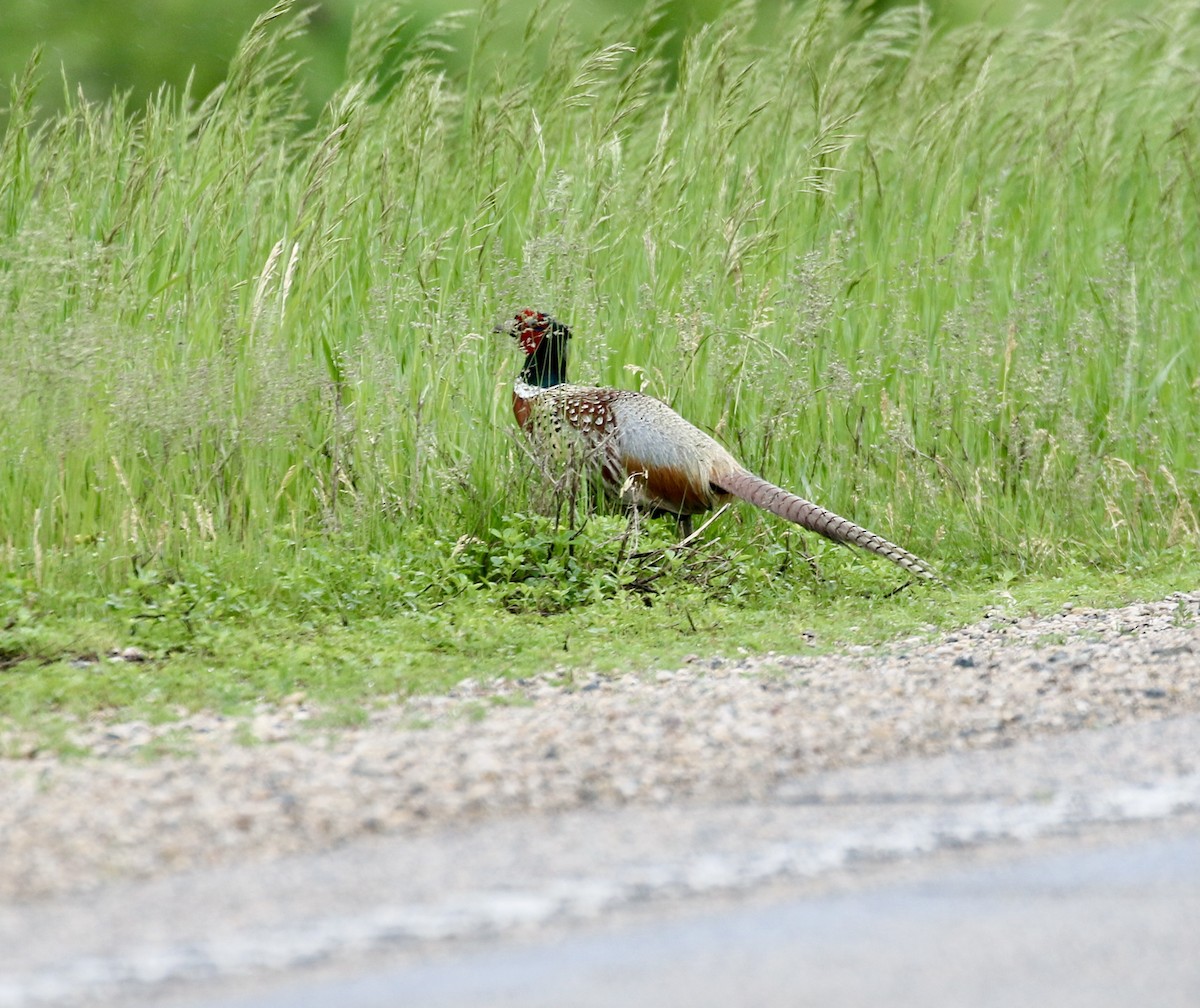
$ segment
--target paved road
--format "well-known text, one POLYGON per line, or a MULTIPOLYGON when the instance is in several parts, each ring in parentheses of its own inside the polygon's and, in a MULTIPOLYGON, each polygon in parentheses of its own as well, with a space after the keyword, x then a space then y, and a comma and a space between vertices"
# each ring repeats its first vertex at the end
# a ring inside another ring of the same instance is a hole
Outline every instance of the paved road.
POLYGON ((968 752, 807 776, 787 782, 766 802, 581 810, 555 816, 529 816, 354 843, 326 853, 110 885, 87 896, 0 908, 0 1008, 88 1003, 216 1008, 335 1005, 819 1005, 1200 1004, 1197 980, 1200 958, 1200 717, 1184 717, 1042 739, 1000 750, 968 752))
POLYGON ((945 1005, 1000 1008, 1053 1005, 1057 1008, 1194 1008, 1200 1004, 1200 827, 1180 836, 1107 846, 1102 849, 1021 856, 1010 863, 971 870, 953 869, 916 883, 874 885, 862 891, 719 909, 524 946, 477 951, 433 964, 401 967, 378 966, 332 980, 204 1003, 213 1008, 381 1008, 385 1006, 555 1008, 784 1006, 924 1008, 945 1005))

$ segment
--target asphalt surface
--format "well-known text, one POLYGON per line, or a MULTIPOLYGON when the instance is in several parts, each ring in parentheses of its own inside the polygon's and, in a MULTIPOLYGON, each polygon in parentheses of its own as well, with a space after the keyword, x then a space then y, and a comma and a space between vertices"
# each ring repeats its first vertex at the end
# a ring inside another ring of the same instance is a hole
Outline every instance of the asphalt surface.
POLYGON ((728 906, 679 919, 658 920, 527 946, 489 949, 431 964, 375 968, 336 979, 203 1003, 215 1008, 321 1008, 350 1005, 368 1008, 399 1005, 608 1008, 617 1005, 663 1008, 706 1006, 880 1006, 923 1008, 941 1005, 1121 1008, 1137 1005, 1190 1008, 1200 1004, 1200 828, 1183 835, 1108 845, 1098 850, 1027 854, 1005 864, 972 870, 955 868, 917 883, 876 885, 855 893, 791 898, 766 905, 728 906))
POLYGON ((322 1005, 673 1005, 1200 1004, 1200 718, 1191 716, 1044 738, 997 750, 965 752, 806 776, 786 782, 765 802, 600 808, 483 821, 419 834, 370 838, 321 854, 195 871, 0 909, 0 1006, 145 1004, 216 1008, 322 1005))

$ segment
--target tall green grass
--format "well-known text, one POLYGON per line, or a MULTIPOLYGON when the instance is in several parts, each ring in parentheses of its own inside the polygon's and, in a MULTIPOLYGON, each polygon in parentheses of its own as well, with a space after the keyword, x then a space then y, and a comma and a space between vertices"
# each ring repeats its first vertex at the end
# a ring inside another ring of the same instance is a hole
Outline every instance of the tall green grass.
MULTIPOLYGON (((1102 3, 1074 6, 1048 29, 1025 23, 935 31, 919 8, 871 17, 838 0, 783 7, 746 4, 685 40, 679 65, 667 65, 653 12, 583 39, 545 9, 531 19, 521 51, 497 53, 489 40, 499 5, 488 3, 463 33, 441 22, 403 51, 395 43, 404 3, 363 4, 341 87, 314 128, 306 127, 287 40, 304 22, 283 2, 247 36, 223 87, 203 100, 164 91, 142 108, 69 98, 60 118, 39 120, 37 58, 14 89, 0 155, 0 566, 8 573, 10 609, 52 589, 83 611, 164 604, 165 583, 212 581, 231 612, 253 618, 258 598, 284 592, 311 622, 346 617, 346 598, 420 607, 421 575, 448 577, 467 544, 539 499, 509 416, 507 386, 519 363, 490 325, 522 305, 546 308, 573 326, 574 378, 645 389, 717 434, 759 472, 898 540, 961 579, 1082 562, 1118 569, 1196 543, 1200 459, 1200 327, 1195 286, 1200 275, 1200 13, 1192 2, 1164 0, 1144 16, 1114 20, 1102 3), (436 56, 448 37, 468 39, 470 73, 447 78, 436 56)), ((762 519, 744 510, 721 521, 730 549, 762 535, 762 519)))

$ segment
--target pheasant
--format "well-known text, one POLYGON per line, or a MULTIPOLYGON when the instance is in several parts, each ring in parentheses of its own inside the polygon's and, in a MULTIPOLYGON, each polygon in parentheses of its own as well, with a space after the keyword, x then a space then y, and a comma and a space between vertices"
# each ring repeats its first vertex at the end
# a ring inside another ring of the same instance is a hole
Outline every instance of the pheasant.
POLYGON ((852 544, 890 560, 913 575, 936 581, 941 579, 916 555, 828 510, 772 484, 747 470, 725 448, 658 399, 635 391, 570 384, 566 382, 568 327, 545 313, 526 308, 493 330, 513 336, 528 358, 513 387, 513 411, 519 425, 535 439, 565 441, 581 449, 599 469, 606 483, 654 512, 674 514, 685 522, 735 496, 836 542, 852 544))

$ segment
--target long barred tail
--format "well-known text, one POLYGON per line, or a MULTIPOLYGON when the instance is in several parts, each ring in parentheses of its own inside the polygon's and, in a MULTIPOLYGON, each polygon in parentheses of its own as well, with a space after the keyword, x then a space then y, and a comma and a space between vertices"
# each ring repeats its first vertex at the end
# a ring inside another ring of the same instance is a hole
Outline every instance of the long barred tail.
POLYGON ((913 574, 934 581, 941 580, 931 567, 912 553, 872 532, 855 524, 824 508, 787 491, 745 470, 739 470, 722 477, 713 484, 729 493, 836 542, 854 545, 884 557, 913 574))

